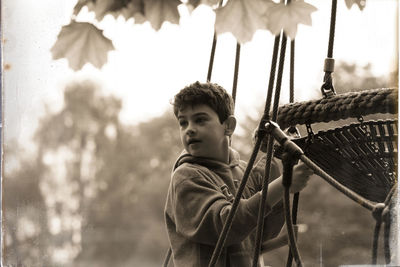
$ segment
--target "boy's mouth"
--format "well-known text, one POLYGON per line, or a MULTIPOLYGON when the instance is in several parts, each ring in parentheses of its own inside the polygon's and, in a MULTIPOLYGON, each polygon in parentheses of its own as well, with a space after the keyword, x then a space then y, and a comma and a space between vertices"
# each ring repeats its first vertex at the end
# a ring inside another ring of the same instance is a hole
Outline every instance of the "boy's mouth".
POLYGON ((191 145, 196 143, 200 143, 201 141, 198 139, 196 139, 192 138, 188 140, 188 145, 191 145))

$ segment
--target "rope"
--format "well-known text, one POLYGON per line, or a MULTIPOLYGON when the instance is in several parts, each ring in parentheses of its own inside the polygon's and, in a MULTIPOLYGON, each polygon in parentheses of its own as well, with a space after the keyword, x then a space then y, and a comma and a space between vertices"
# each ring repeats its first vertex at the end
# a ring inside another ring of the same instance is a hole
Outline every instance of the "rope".
MULTIPOLYGON (((258 264, 259 256, 261 250, 262 240, 262 234, 264 226, 264 220, 263 211, 265 208, 265 204, 267 197, 269 181, 270 172, 272 159, 273 143, 273 138, 269 134, 267 142, 267 147, 266 156, 267 154, 264 176, 262 188, 262 194, 259 207, 257 223, 255 247, 253 257, 253 265, 258 264)), ((263 113, 269 115, 269 113, 272 98, 272 94, 275 76, 276 72, 276 68, 280 42, 281 34, 278 34, 275 38, 273 50, 272 57, 271 67, 266 100, 264 109, 268 111, 263 113)))
POLYGON ((277 79, 275 92, 274 97, 274 103, 272 117, 272 121, 277 121, 278 117, 279 107, 279 102, 281 90, 284 63, 285 59, 285 55, 287 40, 285 33, 282 34, 282 39, 280 55, 278 69, 278 75, 277 79))
POLYGON ((385 217, 384 220, 385 224, 384 229, 384 250, 385 260, 386 264, 389 264, 391 260, 390 246, 390 242, 389 238, 390 234, 390 224, 391 216, 390 212, 388 212, 385 217))
POLYGON ((334 57, 333 56, 333 50, 335 33, 336 17, 337 4, 337 0, 334 0, 332 1, 331 12, 330 31, 329 36, 329 40, 327 57, 330 58, 334 57))
POLYGON ((388 239, 389 235, 390 225, 391 220, 390 219, 390 214, 386 215, 388 216, 383 215, 384 209, 390 205, 391 199, 395 192, 397 188, 397 183, 395 183, 386 197, 384 203, 380 203, 376 205, 372 212, 372 214, 376 221, 376 224, 374 230, 373 242, 372 251, 372 264, 377 264, 377 256, 378 246, 379 234, 382 223, 382 221, 385 221, 384 245, 385 257, 387 265, 390 261, 390 251, 388 239))
POLYGON ((376 220, 376 224, 375 225, 373 238, 372 255, 372 264, 375 265, 377 264, 377 258, 378 244, 379 234, 382 222, 382 220, 376 220))
POLYGON ((275 77, 276 73, 276 66, 278 57, 278 53, 279 45, 281 37, 281 34, 275 37, 274 44, 273 56, 272 58, 270 75, 269 79, 267 95, 264 110, 264 115, 266 120, 269 120, 269 114, 271 106, 272 101, 272 97, 274 82, 275 77))
MULTIPOLYGON (((292 218, 290 212, 290 187, 292 182, 293 170, 294 165, 297 160, 295 157, 295 153, 285 152, 282 159, 283 165, 283 172, 282 183, 284 187, 284 194, 283 198, 284 200, 285 220, 288 233, 289 241, 290 252, 288 256, 290 257, 294 257, 295 261, 298 266, 303 266, 301 259, 294 232, 292 218)), ((287 266, 291 266, 291 262, 287 261, 287 266)), ((292 215, 293 217, 297 217, 293 212, 292 215)))
MULTIPOLYGON (((291 40, 291 47, 290 52, 291 50, 290 65, 290 91, 289 102, 292 103, 294 102, 294 73, 295 53, 295 40, 291 40)), ((292 218, 293 224, 295 224, 296 226, 297 220, 298 201, 299 199, 299 192, 296 192, 294 196, 292 205, 293 207, 292 214, 292 218)), ((288 267, 292 266, 293 255, 290 249, 288 255, 287 259, 287 263, 286 266, 288 267)))
MULTIPOLYGON (((292 215, 292 221, 295 226, 297 223, 297 216, 299 201, 300 193, 298 192, 294 194, 292 206, 293 206, 292 215)), ((289 251, 288 256, 287 262, 286 266, 288 267, 292 266, 293 255, 292 255, 291 251, 289 251)))
POLYGON ((299 124, 309 124, 319 122, 329 122, 352 117, 356 117, 379 113, 388 113, 395 114, 397 111, 397 101, 398 93, 396 88, 384 88, 382 89, 375 89, 356 92, 351 92, 344 94, 336 95, 331 97, 308 101, 298 102, 285 105, 280 107, 279 112, 280 115, 278 121, 277 121, 281 128, 285 128, 299 124))
MULTIPOLYGON (((211 77, 212 73, 213 65, 215 54, 216 47, 217 41, 217 34, 215 30, 214 31, 213 40, 212 45, 210 57, 208 70, 207 77, 207 82, 209 82, 211 81, 211 77)), ((223 2, 223 0, 220 0, 218 7, 222 6, 223 2)))
MULTIPOLYGON (((278 114, 279 103, 282 81, 283 72, 285 57, 287 38, 284 32, 281 33, 282 37, 280 51, 278 69, 276 85, 275 89, 273 111, 272 116, 272 120, 276 121, 278 114)), ((262 239, 261 241, 263 231, 264 219, 260 217, 264 208, 267 197, 268 183, 268 177, 265 177, 263 184, 262 192, 262 196, 260 202, 260 207, 258 217, 257 231, 256 240, 256 248, 254 253, 253 262, 253 267, 257 266, 256 264, 258 261, 261 245, 262 239)), ((268 143, 267 160, 269 160, 266 165, 265 174, 269 173, 272 157, 273 138, 269 135, 268 143)), ((266 103, 266 107, 271 105, 270 103, 266 103)), ((269 111, 263 115, 264 118, 269 111)), ((264 121, 262 118, 261 123, 264 121)))
POLYGON ((294 102, 294 72, 295 54, 295 40, 293 40, 291 41, 291 45, 290 52, 291 50, 290 59, 290 93, 289 102, 292 103, 294 102))
POLYGON ((333 47, 334 43, 335 30, 336 20, 337 0, 333 0, 331 10, 330 29, 328 46, 328 50, 327 57, 325 60, 324 69, 325 73, 323 81, 324 82, 322 86, 321 85, 321 90, 322 94, 326 97, 331 96, 336 94, 333 86, 332 79, 332 74, 334 70, 333 47))
POLYGON ((232 89, 232 97, 235 104, 236 102, 237 84, 238 78, 239 67, 240 55, 240 49, 241 47, 239 43, 237 43, 236 48, 235 64, 234 71, 234 77, 232 89))
POLYGON ((213 65, 215 54, 216 47, 217 41, 217 36, 216 32, 214 32, 212 45, 210 57, 208 70, 207 77, 207 82, 209 82, 211 81, 211 77, 212 73, 213 65))

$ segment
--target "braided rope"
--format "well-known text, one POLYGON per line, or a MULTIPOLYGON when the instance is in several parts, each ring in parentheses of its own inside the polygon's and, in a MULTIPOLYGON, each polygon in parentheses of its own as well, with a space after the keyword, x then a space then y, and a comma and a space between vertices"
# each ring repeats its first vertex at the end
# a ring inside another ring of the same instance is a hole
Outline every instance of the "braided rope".
POLYGON ((336 16, 337 4, 337 0, 333 0, 332 2, 331 13, 330 29, 329 38, 328 49, 327 56, 328 58, 332 58, 333 56, 333 50, 335 34, 336 16))
POLYGON ((382 89, 375 89, 348 93, 329 97, 317 100, 293 103, 281 106, 279 110, 279 118, 277 121, 281 128, 285 128, 299 124, 303 124, 321 122, 327 122, 354 117, 378 113, 389 113, 393 114, 397 113, 397 103, 398 91, 394 88, 386 88, 382 89))
MULTIPOLYGON (((212 45, 211 51, 210 54, 209 65, 207 75, 207 82, 210 82, 211 80, 212 73, 214 60, 215 56, 216 47, 217 43, 217 34, 215 30, 214 31, 212 45)), ((218 7, 222 6, 223 2, 223 0, 220 0, 218 6, 218 7)))
POLYGON ((215 53, 217 41, 217 36, 216 32, 214 32, 212 46, 210 54, 209 65, 207 75, 207 82, 210 82, 211 80, 212 73, 214 60, 215 56, 215 53))
MULTIPOLYGON (((258 263, 259 255, 261 250, 262 240, 262 234, 264 226, 265 221, 264 220, 263 211, 265 208, 268 190, 269 183, 269 179, 271 166, 273 153, 273 144, 274 140, 272 136, 268 134, 267 139, 267 143, 266 164, 264 169, 265 171, 263 179, 262 192, 259 208, 257 222, 256 234, 255 247, 253 255, 253 265, 258 263)), ((264 116, 269 116, 269 111, 271 106, 273 89, 274 82, 275 78, 277 62, 278 58, 279 46, 282 33, 278 34, 275 37, 272 55, 271 67, 266 100, 264 110, 264 116)), ((263 119, 270 119, 268 118, 262 118, 260 124, 261 127, 263 119)), ((261 133, 257 135, 259 137, 261 133)))
POLYGON ((234 72, 234 76, 232 88, 232 96, 234 103, 236 103, 237 85, 238 81, 238 77, 240 58, 240 53, 241 47, 240 43, 237 43, 236 48, 235 61, 234 72))
MULTIPOLYGON (((290 84, 289 89, 290 87, 289 98, 289 102, 292 103, 294 102, 294 76, 295 56, 295 41, 294 38, 291 42, 290 52, 290 77, 289 82, 290 84)), ((297 214, 299 202, 299 197, 300 193, 298 192, 294 194, 292 206, 293 206, 292 215, 292 221, 293 225, 297 225, 297 214)), ((286 265, 286 267, 288 267, 292 266, 293 256, 293 255, 290 249, 289 250, 286 265)))
MULTIPOLYGON (((297 213, 291 213, 290 202, 290 189, 292 181, 293 175, 293 167, 298 159, 299 155, 297 153, 285 152, 282 158, 283 167, 282 184, 284 187, 283 199, 285 215, 285 219, 288 236, 289 242, 289 249, 287 265, 285 266, 291 266, 294 257, 296 263, 298 267, 302 267, 303 265, 300 254, 295 235, 293 217, 297 217, 297 213)), ((293 207, 296 209, 297 211, 297 207, 293 207)))

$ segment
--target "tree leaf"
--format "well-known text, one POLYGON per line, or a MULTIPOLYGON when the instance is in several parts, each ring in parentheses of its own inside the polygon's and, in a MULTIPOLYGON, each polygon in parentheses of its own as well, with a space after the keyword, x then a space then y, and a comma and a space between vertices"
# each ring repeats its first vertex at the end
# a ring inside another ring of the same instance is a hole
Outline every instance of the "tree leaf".
POLYGON ((126 7, 121 10, 121 13, 125 18, 127 20, 130 18, 134 18, 134 22, 140 24, 145 22, 146 20, 144 16, 144 4, 142 0, 132 0, 126 7))
POLYGON ((350 8, 355 4, 357 4, 360 10, 363 10, 365 8, 366 4, 366 0, 345 0, 346 5, 348 9, 352 9, 350 8))
POLYGON ((78 14, 84 6, 86 6, 95 0, 79 0, 75 6, 74 9, 73 13, 74 15, 78 15, 78 14))
POLYGON ((201 4, 201 0, 188 0, 187 5, 193 6, 191 7, 194 9, 199 5, 201 4))
POLYGON ((130 1, 131 0, 95 0, 92 5, 88 5, 89 9, 89 10, 94 11, 96 15, 96 19, 101 20, 103 19, 105 15, 110 14, 114 16, 114 17, 118 17, 119 14, 120 16, 120 11, 127 6, 130 1))
POLYGON ((221 0, 188 0, 187 5, 188 5, 192 7, 191 9, 194 9, 201 4, 207 5, 213 7, 218 5, 220 1, 221 0))
POLYGON ((286 5, 282 3, 277 4, 273 4, 268 10, 268 18, 269 16, 268 24, 268 28, 275 36, 283 29, 286 34, 293 40, 296 36, 298 24, 312 25, 311 17, 311 13, 317 10, 314 6, 304 2, 303 0, 298 0, 296 1, 292 1, 290 4, 286 5))
POLYGON ((168 21, 175 24, 179 24, 179 19, 178 6, 182 3, 178 0, 145 0, 144 3, 144 7, 145 15, 146 19, 150 22, 152 27, 156 30, 160 29, 164 21, 168 21))
POLYGON ((93 24, 85 22, 78 22, 72 21, 69 25, 63 26, 57 38, 57 41, 51 49, 54 59, 67 58, 70 67, 75 71, 80 69, 87 63, 92 63, 95 67, 100 68, 107 62, 107 55, 109 50, 113 50, 114 48, 112 41, 103 35, 103 31, 94 26, 93 24))
POLYGON ((265 15, 267 10, 274 3, 269 0, 229 0, 226 5, 216 10, 216 21, 215 25, 216 31, 219 34, 226 32, 231 32, 236 38, 238 42, 243 43, 247 42, 251 40, 255 31, 259 29, 265 29, 267 24, 268 19, 265 15))

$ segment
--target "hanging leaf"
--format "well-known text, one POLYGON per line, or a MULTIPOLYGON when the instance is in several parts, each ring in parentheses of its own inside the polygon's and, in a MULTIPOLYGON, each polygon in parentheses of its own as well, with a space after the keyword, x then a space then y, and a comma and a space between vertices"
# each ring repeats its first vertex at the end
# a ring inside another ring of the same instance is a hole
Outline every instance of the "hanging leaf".
POLYGON ((207 5, 213 7, 218 5, 220 1, 221 0, 188 0, 187 5, 193 7, 190 9, 194 9, 201 4, 207 5))
POLYGON ((101 20, 103 19, 105 15, 110 14, 114 16, 114 17, 118 17, 120 13, 119 11, 120 11, 127 6, 130 1, 131 0, 97 0, 93 1, 93 4, 88 6, 90 11, 94 11, 96 15, 96 19, 100 21, 101 20))
POLYGON ((366 4, 366 0, 345 0, 346 5, 348 9, 352 9, 351 8, 354 4, 358 4, 357 5, 361 11, 362 10, 365 8, 366 4))
POLYGON ((192 8, 193 9, 194 9, 199 5, 201 4, 201 0, 188 0, 187 5, 191 6, 192 8))
POLYGON ((70 67, 75 71, 80 69, 87 63, 92 63, 95 67, 100 68, 107 62, 107 57, 108 51, 113 50, 114 47, 111 41, 103 35, 103 31, 99 29, 92 24, 84 22, 78 22, 72 21, 69 25, 63 26, 57 38, 57 40, 51 50, 54 59, 67 58, 70 67))
POLYGON ((269 0, 229 0, 225 6, 216 10, 216 20, 215 24, 216 32, 219 34, 226 32, 231 32, 236 38, 239 43, 244 43, 251 40, 256 30, 261 29, 265 29, 267 24, 267 18, 265 15, 267 10, 274 3, 269 0))
POLYGON ((133 18, 135 23, 136 23, 140 24, 145 22, 146 20, 144 16, 144 4, 142 0, 132 0, 126 7, 121 10, 121 13, 125 18, 127 20, 131 18, 133 18))
POLYGON ((74 15, 78 15, 78 14, 84 6, 86 6, 93 2, 95 0, 79 0, 75 6, 74 9, 73 13, 74 15))
POLYGON ((182 3, 178 0, 145 0, 144 3, 144 7, 145 15, 146 19, 150 22, 152 27, 156 30, 160 29, 164 21, 168 21, 175 24, 179 24, 179 19, 178 6, 182 3))
POLYGON ((269 19, 268 28, 275 36, 283 29, 286 34, 293 40, 296 36, 298 24, 312 25, 311 13, 317 10, 314 6, 304 2, 303 0, 296 1, 292 1, 290 4, 286 5, 282 3, 275 4, 268 9, 268 15, 269 19))
MULTIPOLYGON (((89 11, 93 11, 96 15, 96 19, 100 21, 101 20, 108 14, 110 14, 114 16, 114 17, 118 17, 121 13, 122 9, 126 8, 131 1, 132 0, 79 0, 77 4, 75 5, 74 10, 74 15, 77 15, 84 6, 87 6, 89 11)), ((142 0, 138 1, 133 1, 136 2, 142 2, 142 0)))

